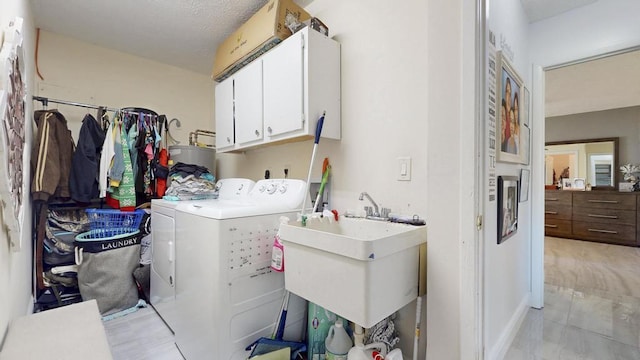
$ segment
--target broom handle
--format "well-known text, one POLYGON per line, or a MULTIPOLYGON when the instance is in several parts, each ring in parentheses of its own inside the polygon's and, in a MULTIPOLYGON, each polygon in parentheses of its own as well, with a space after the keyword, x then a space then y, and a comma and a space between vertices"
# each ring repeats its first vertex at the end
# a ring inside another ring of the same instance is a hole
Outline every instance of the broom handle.
POLYGON ((320 138, 325 117, 326 110, 320 118, 319 118, 317 123, 316 128, 314 143, 311 160, 309 168, 308 175, 306 183, 306 189, 302 207, 301 214, 304 214, 306 208, 307 196, 310 196, 309 193, 311 177, 313 166, 315 159, 318 145, 320 138))

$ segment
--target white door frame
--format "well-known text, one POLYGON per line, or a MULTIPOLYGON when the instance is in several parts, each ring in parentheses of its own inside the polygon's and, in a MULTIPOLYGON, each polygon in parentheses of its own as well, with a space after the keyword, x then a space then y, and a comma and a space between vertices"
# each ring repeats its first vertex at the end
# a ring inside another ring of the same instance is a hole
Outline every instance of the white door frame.
MULTIPOLYGON (((468 90, 462 89, 463 98, 474 98, 473 107, 467 107, 463 104, 462 118, 473 118, 474 146, 473 174, 475 178, 473 192, 473 198, 474 208, 472 213, 464 212, 462 220, 464 224, 461 229, 463 237, 474 237, 469 241, 463 241, 461 247, 460 338, 460 358, 465 359, 471 359, 480 360, 484 359, 484 250, 484 239, 481 221, 483 213, 486 182, 485 175, 485 149, 487 148, 485 132, 486 108, 486 6, 487 0, 465 0, 464 5, 474 9, 474 12, 463 12, 463 24, 469 24, 464 26, 463 34, 474 33, 473 45, 474 49, 474 65, 472 70, 466 65, 463 71, 463 79, 473 77, 475 86, 468 90), (475 223, 467 224, 468 220, 475 223)), ((467 49, 471 47, 470 39, 465 37, 467 41, 463 41, 463 47, 467 49)))
POLYGON ((532 202, 531 215, 531 286, 530 307, 541 309, 544 305, 544 213, 545 153, 544 149, 545 139, 545 111, 544 96, 545 90, 544 71, 542 67, 534 64, 532 71, 532 83, 531 96, 532 109, 531 124, 533 124, 531 132, 531 194, 530 198, 532 202))

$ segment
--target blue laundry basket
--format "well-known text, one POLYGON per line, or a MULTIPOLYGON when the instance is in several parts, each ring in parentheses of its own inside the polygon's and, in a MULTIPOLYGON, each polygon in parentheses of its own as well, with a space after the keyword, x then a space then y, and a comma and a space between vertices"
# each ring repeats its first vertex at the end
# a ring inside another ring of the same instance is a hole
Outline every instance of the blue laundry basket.
POLYGON ((127 234, 138 231, 145 212, 142 210, 136 210, 131 212, 109 209, 86 209, 89 221, 91 231, 87 233, 83 234, 84 239, 107 239, 116 236, 127 234))

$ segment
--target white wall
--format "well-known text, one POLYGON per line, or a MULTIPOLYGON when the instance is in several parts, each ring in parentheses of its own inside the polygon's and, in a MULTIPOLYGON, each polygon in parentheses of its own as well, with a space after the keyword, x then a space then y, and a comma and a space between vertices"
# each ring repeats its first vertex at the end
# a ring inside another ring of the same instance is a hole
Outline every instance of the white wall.
MULTIPOLYGON (((518 229, 516 234, 501 244, 497 245, 497 201, 487 201, 489 195, 485 193, 485 222, 484 233, 485 237, 484 256, 485 271, 484 275, 485 339, 486 355, 488 359, 499 358, 509 345, 513 336, 518 329, 519 322, 527 308, 530 288, 530 238, 531 224, 530 215, 531 201, 519 203, 518 222, 518 229)), ((509 60, 526 85, 530 88, 528 33, 528 21, 520 2, 509 0, 495 0, 489 2, 488 29, 494 32, 496 39, 496 49, 514 55, 509 60)), ((521 164, 496 163, 496 176, 520 176, 520 169, 529 167, 521 164)), ((521 107, 524 101, 520 100, 521 107)))
MULTIPOLYGON (((25 216, 23 226, 24 230, 21 235, 22 247, 19 252, 12 252, 9 248, 9 241, 1 223, 0 226, 0 264, 0 312, 0 345, 4 337, 8 324, 12 319, 26 314, 30 308, 31 282, 31 259, 32 253, 30 228, 31 224, 31 206, 28 196, 25 196, 24 203, 25 216)), ((17 16, 24 18, 24 40, 23 45, 25 57, 25 72, 24 76, 27 88, 27 97, 32 93, 34 68, 33 63, 30 59, 34 49, 35 30, 28 0, 3 0, 0 4, 0 29, 4 30, 13 19, 17 16)), ((27 122, 25 129, 27 136, 31 133, 31 123, 27 122)), ((26 147, 26 157, 30 156, 30 138, 26 147)), ((31 104, 27 102, 26 109, 28 115, 31 111, 31 104)), ((25 167, 24 171, 29 172, 29 168, 25 167)), ((28 190, 28 184, 24 185, 28 190)))
MULTIPOLYGON (((366 203, 357 200, 360 192, 367 191, 381 206, 390 207, 393 212, 425 217, 428 225, 428 291, 419 358, 442 359, 456 359, 460 358, 461 245, 474 243, 467 237, 474 234, 473 212, 474 94, 474 1, 450 1, 446 2, 413 0, 397 4, 364 1, 316 0, 306 9, 328 25, 331 36, 342 44, 342 141, 320 140, 317 159, 329 157, 332 165, 332 207, 342 212, 348 209, 361 209, 366 203), (397 161, 398 156, 410 156, 412 160, 412 178, 410 182, 396 181, 397 161), (472 20, 463 28, 462 17, 466 14, 472 20)), ((291 177, 306 179, 313 142, 309 141, 250 151, 240 155, 224 154, 219 156, 218 168, 222 177, 239 176, 262 179, 265 169, 269 169, 273 177, 282 176, 284 166, 291 168, 291 177)), ((411 356, 415 303, 400 311, 398 320, 405 357, 411 356)), ((312 174, 319 178, 322 161, 318 159, 312 174)))
MULTIPOLYGON (((39 68, 44 80, 37 79, 36 94, 51 98, 105 106, 114 108, 127 107, 139 107, 151 109, 160 114, 166 114, 169 120, 177 117, 182 123, 182 128, 172 127, 171 134, 183 144, 187 145, 189 132, 199 129, 213 130, 213 83, 208 76, 86 43, 53 33, 43 31, 40 36, 39 53, 39 68)), ((67 105, 59 105, 51 103, 48 108, 57 108, 66 116, 76 141, 83 116, 89 111, 95 116, 96 111, 67 105)), ((35 108, 41 108, 41 103, 34 103, 35 108)))

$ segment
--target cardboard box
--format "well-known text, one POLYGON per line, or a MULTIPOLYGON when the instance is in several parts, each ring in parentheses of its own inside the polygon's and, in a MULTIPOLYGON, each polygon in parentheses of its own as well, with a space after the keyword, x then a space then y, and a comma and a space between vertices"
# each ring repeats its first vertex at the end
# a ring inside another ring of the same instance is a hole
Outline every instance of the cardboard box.
POLYGON ((284 25, 287 14, 292 14, 301 22, 308 20, 310 15, 291 0, 271 0, 237 30, 233 33, 218 47, 215 57, 212 78, 217 81, 223 80, 292 34, 290 30, 284 25))

